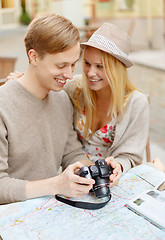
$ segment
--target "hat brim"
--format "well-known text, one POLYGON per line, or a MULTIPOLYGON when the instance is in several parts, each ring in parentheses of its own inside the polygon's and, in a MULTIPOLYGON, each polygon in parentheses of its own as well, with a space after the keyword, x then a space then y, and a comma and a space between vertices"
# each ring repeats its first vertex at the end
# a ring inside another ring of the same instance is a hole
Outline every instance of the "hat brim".
POLYGON ((120 61, 128 68, 132 66, 133 66, 133 62, 129 59, 122 56, 114 53, 111 51, 107 49, 102 46, 98 45, 100 44, 89 42, 83 42, 85 43, 80 43, 80 45, 83 49, 84 48, 87 46, 93 47, 100 50, 108 53, 116 58, 120 61))

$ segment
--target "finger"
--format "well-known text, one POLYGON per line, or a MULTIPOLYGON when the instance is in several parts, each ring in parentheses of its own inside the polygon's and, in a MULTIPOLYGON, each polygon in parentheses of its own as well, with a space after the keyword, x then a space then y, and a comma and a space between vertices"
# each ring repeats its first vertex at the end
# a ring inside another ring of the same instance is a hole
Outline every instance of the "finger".
POLYGON ((90 193, 88 192, 92 189, 93 185, 89 184, 91 185, 85 185, 77 184, 78 189, 77 187, 77 192, 85 194, 88 193, 90 193))
POLYGON ((8 77, 18 76, 17 75, 17 73, 15 72, 11 72, 8 77))
POLYGON ((106 164, 110 164, 115 161, 114 157, 112 156, 109 157, 104 160, 108 163, 106 164))
POLYGON ((109 161, 109 162, 113 169, 113 172, 114 174, 118 172, 122 172, 121 164, 120 164, 113 158, 114 159, 110 158, 109 161))
POLYGON ((6 80, 11 80, 17 78, 17 75, 13 73, 10 73, 10 75, 6 77, 6 80))
POLYGON ((13 72, 10 74, 14 75, 19 76, 17 77, 24 75, 24 73, 16 71, 13 73, 13 72))
POLYGON ((23 73, 22 73, 15 71, 16 72, 12 72, 8 75, 10 76, 7 76, 7 80, 14 79, 15 78, 19 78, 25 74, 23 73))
POLYGON ((80 162, 76 162, 76 163, 70 165, 69 167, 73 170, 79 169, 83 167, 84 165, 84 164, 80 162))
POLYGON ((75 184, 72 186, 72 190, 68 192, 70 193, 67 194, 67 196, 74 197, 78 197, 84 195, 84 194, 88 194, 90 190, 91 190, 93 185, 87 185, 75 184))
POLYGON ((119 174, 117 173, 121 172, 121 168, 120 164, 117 163, 114 168, 113 173, 115 174, 119 174))
POLYGON ((114 184, 118 183, 121 177, 121 172, 117 172, 119 173, 113 174, 110 176, 110 183, 114 185, 114 184))
MULTIPOLYGON (((116 172, 115 168, 116 168, 118 163, 117 162, 114 158, 115 157, 110 156, 112 157, 109 157, 105 159, 108 165, 110 165, 113 169, 113 173, 115 169, 116 172)), ((118 170, 117 169, 117 171, 118 171, 118 170)))
POLYGON ((92 185, 95 184, 95 180, 91 178, 92 179, 86 179, 88 178, 81 177, 77 175, 75 175, 75 182, 81 184, 91 185, 92 183, 92 185))
POLYGON ((12 72, 8 75, 11 76, 9 75, 14 75, 15 73, 16 72, 12 72))

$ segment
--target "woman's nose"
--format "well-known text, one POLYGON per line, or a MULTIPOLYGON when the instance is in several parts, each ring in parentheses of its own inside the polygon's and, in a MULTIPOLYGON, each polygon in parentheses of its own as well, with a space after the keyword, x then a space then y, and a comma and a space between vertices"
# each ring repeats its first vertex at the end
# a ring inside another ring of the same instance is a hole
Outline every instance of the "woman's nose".
POLYGON ((91 66, 91 67, 88 68, 87 75, 89 77, 95 76, 96 74, 95 68, 91 66))

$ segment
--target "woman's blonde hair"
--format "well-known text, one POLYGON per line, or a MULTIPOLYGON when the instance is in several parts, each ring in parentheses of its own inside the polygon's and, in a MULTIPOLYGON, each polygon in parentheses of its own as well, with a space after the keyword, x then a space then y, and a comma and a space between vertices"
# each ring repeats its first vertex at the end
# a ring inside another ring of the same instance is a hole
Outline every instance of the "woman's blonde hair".
MULTIPOLYGON (((100 51, 102 56, 102 60, 103 68, 105 72, 109 86, 110 90, 110 104, 107 115, 108 116, 112 119, 117 117, 120 113, 120 119, 124 118, 123 117, 124 109, 131 94, 136 88, 130 81, 128 77, 127 69, 124 64, 114 57, 107 53, 102 51, 100 51)), ((79 81, 77 87, 74 92, 73 102, 78 109, 81 114, 83 110, 81 105, 80 104, 79 100, 79 96, 82 92, 84 99, 86 117, 86 121, 85 125, 84 134, 86 137, 88 134, 88 130, 90 129, 92 121, 92 117, 95 116, 97 110, 96 101, 96 92, 90 89, 88 80, 84 73, 82 77, 79 81)), ((83 58, 84 60, 85 49, 84 50, 83 54, 83 58)))

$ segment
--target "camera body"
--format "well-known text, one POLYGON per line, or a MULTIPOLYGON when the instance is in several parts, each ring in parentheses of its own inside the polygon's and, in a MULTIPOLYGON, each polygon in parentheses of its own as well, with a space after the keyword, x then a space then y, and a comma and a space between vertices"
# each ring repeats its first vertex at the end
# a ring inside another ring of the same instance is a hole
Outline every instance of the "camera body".
POLYGON ((108 165, 104 159, 100 159, 95 162, 95 165, 92 165, 88 167, 86 166, 82 167, 79 174, 82 178, 83 177, 90 179, 91 178, 95 180, 95 183, 92 190, 94 191, 96 197, 100 198, 108 196, 110 196, 110 190, 109 177, 112 173, 113 172, 113 168, 109 165, 108 165))

